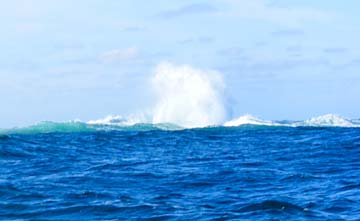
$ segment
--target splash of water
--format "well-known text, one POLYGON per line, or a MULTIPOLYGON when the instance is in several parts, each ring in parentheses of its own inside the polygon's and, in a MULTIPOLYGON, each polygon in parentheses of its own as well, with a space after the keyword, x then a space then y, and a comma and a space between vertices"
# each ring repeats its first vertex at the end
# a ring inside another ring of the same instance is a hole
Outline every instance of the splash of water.
POLYGON ((0 134, 15 133, 39 133, 62 132, 85 132, 102 130, 177 130, 187 128, 196 128, 212 126, 236 127, 244 125, 271 126, 294 127, 360 127, 360 120, 350 120, 337 115, 329 114, 313 118, 303 121, 275 121, 265 120, 248 115, 242 116, 226 122, 228 114, 227 106, 225 100, 225 84, 220 73, 212 70, 202 70, 194 68, 188 65, 176 65, 169 63, 163 63, 158 65, 151 79, 151 84, 156 94, 155 101, 153 108, 149 110, 133 114, 127 117, 115 116, 109 116, 102 119, 85 122, 80 121, 58 122, 41 122, 37 124, 22 128, 15 128, 7 130, 0 129, 0 134))
POLYGON ((210 70, 206 71, 194 68, 187 65, 182 65, 178 66, 168 63, 162 63, 156 68, 155 73, 151 81, 156 93, 157 101, 153 110, 152 123, 174 123, 188 128, 199 127, 203 127, 211 125, 218 125, 225 121, 227 113, 224 103, 224 95, 225 85, 221 75, 218 72, 210 70))

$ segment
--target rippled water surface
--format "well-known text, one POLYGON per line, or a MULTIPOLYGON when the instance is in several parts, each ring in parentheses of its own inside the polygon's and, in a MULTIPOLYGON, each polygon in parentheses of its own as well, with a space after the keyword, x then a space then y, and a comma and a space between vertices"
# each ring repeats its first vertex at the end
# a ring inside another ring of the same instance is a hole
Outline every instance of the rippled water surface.
POLYGON ((360 220, 360 128, 327 128, 243 126, 235 128, 215 128, 172 131, 153 130, 147 131, 106 131, 74 133, 24 134, 0 135, 0 220, 7 220, 201 220, 360 220))

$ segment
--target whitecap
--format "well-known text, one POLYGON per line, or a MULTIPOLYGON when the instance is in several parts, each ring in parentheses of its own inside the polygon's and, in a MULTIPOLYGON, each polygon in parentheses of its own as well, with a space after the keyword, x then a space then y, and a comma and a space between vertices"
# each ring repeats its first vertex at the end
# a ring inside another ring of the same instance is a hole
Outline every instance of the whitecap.
POLYGON ((271 121, 267 120, 263 120, 255 117, 251 115, 245 115, 235 119, 231 120, 224 123, 223 126, 228 127, 234 127, 244 125, 255 125, 272 126, 281 126, 281 124, 271 121))
POLYGON ((358 126, 351 121, 352 120, 347 119, 335 114, 326 114, 326 115, 315 117, 313 117, 307 120, 302 122, 294 123, 294 126, 303 126, 322 127, 354 127, 358 126))

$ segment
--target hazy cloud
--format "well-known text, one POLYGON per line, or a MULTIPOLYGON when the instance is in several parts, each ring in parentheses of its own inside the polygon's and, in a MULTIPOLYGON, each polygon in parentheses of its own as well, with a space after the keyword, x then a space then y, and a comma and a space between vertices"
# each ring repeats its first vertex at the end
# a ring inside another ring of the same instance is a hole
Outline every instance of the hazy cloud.
POLYGON ((255 42, 255 46, 258 47, 263 47, 268 45, 268 42, 264 41, 257 41, 259 42, 255 42))
POLYGON ((359 68, 360 66, 360 59, 354 59, 344 64, 339 66, 338 68, 359 68))
POLYGON ((328 67, 332 65, 328 60, 324 59, 308 58, 288 58, 286 59, 272 60, 256 61, 249 59, 248 61, 240 60, 239 62, 223 66, 222 68, 228 72, 240 72, 238 71, 245 72, 255 73, 262 72, 275 72, 282 73, 283 71, 287 71, 296 69, 300 68, 317 67, 328 67))
POLYGON ((333 54, 344 53, 348 51, 348 49, 346 48, 327 48, 323 50, 325 53, 333 54))
POLYGON ((130 26, 122 28, 122 31, 127 32, 140 32, 145 30, 145 29, 144 27, 136 26, 130 26))
POLYGON ((198 42, 203 43, 210 43, 214 41, 215 40, 211 37, 200 37, 199 39, 198 37, 198 42))
POLYGON ((360 59, 355 59, 351 61, 350 64, 358 66, 360 66, 360 59))
POLYGON ((193 38, 186 39, 182 41, 178 42, 181 44, 185 44, 198 43, 210 43, 214 41, 214 39, 210 37, 204 36, 203 37, 193 38))
POLYGON ((133 60, 139 57, 139 53, 138 49, 134 47, 129 47, 131 48, 121 49, 115 49, 105 52, 104 53, 100 55, 100 60, 104 62, 109 62, 126 61, 133 60))
POLYGON ((290 46, 285 49, 289 52, 298 53, 296 52, 301 52, 303 48, 301 46, 297 45, 293 46, 290 46))
POLYGON ((229 48, 221 49, 217 51, 217 54, 223 56, 236 56, 243 55, 245 51, 243 48, 235 47, 231 47, 229 48))
POLYGON ((305 34, 304 31, 295 29, 288 29, 286 30, 281 30, 275 31, 271 33, 273 36, 282 37, 292 37, 301 36, 305 34))
POLYGON ((184 16, 186 15, 199 14, 212 13, 217 11, 217 8, 209 4, 205 3, 196 3, 198 4, 194 4, 186 5, 182 7, 175 9, 164 11, 156 15, 156 17, 167 19, 184 16))
POLYGON ((296 25, 305 22, 321 21, 325 21, 331 19, 334 15, 331 13, 312 8, 288 7, 282 7, 277 5, 271 4, 271 2, 267 0, 226 0, 231 7, 230 11, 227 15, 239 17, 245 19, 261 20, 263 21, 270 22, 287 25, 296 25))
POLYGON ((300 46, 298 45, 294 45, 296 46, 290 46, 286 48, 287 53, 288 51, 289 56, 296 57, 301 57, 303 54, 303 48, 300 46))

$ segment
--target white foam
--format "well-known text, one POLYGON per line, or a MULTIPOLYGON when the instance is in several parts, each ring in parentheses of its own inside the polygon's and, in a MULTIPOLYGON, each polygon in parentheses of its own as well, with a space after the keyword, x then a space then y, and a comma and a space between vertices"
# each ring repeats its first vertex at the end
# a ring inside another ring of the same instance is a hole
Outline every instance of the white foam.
POLYGON ((353 127, 357 126, 350 120, 344 118, 340 116, 333 114, 326 114, 326 115, 310 118, 311 119, 302 122, 296 123, 295 126, 317 126, 336 127, 353 127))
POLYGON ((281 126, 281 124, 276 123, 272 121, 264 120, 257 118, 251 115, 245 115, 238 118, 224 123, 223 126, 228 127, 234 127, 244 125, 256 125, 273 126, 281 126))
POLYGON ((223 126, 230 127, 234 127, 244 125, 254 125, 275 126, 298 127, 360 127, 360 124, 355 120, 350 120, 334 114, 327 114, 325 115, 311 118, 307 120, 294 122, 289 121, 286 123, 281 123, 267 120, 263 120, 249 115, 245 115, 233 120, 224 123, 223 126))
POLYGON ((178 66, 168 63, 162 63, 156 68, 155 73, 151 81, 156 93, 157 101, 153 110, 152 123, 173 123, 187 128, 202 127, 213 125, 219 125, 225 120, 227 113, 224 103, 224 93, 225 85, 221 76, 218 72, 210 70, 200 70, 187 65, 182 65, 178 66))
POLYGON ((146 121, 143 115, 139 114, 135 115, 131 115, 128 117, 116 116, 110 115, 104 118, 96 120, 91 120, 87 122, 87 124, 98 125, 105 125, 124 126, 132 126, 139 123, 145 123, 146 121))

